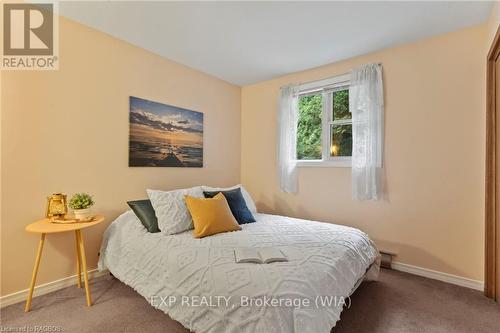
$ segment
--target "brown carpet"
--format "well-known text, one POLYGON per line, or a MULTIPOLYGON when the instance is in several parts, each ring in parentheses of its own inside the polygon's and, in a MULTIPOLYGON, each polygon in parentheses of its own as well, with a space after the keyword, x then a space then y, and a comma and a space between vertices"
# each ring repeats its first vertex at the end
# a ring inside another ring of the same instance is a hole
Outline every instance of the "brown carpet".
MULTIPOLYGON (((500 332, 500 305, 484 297, 480 292, 448 284, 395 271, 383 270, 379 282, 363 283, 352 297, 351 307, 343 311, 341 320, 333 331, 337 333, 352 332, 381 332, 385 333, 424 332, 500 332)), ((153 308, 139 295, 133 290, 110 276, 104 276, 93 281, 92 287, 94 306, 90 308, 85 307, 84 289, 71 287, 35 298, 32 305, 32 311, 26 314, 23 311, 24 303, 15 304, 0 310, 1 332, 14 332, 15 327, 50 325, 60 332, 165 332, 172 333, 189 332, 162 312, 153 308)))

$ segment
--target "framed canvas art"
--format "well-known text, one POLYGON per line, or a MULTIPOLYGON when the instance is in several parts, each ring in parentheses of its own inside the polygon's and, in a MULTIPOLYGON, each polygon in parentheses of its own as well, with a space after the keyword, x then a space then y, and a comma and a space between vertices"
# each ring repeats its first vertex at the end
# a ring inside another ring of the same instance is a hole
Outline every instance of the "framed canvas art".
POLYGON ((151 101, 131 96, 130 101, 129 119, 130 123, 129 140, 129 167, 203 167, 203 113, 185 109, 174 106, 151 101))

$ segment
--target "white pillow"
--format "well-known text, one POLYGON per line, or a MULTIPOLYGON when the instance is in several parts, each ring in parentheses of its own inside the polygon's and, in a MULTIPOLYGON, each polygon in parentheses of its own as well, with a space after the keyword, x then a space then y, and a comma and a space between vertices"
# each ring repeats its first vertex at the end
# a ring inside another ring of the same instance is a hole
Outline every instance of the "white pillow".
POLYGON ((155 212, 155 214, 158 220, 158 225, 161 232, 169 235, 179 233, 188 230, 193 229, 193 223, 189 212, 185 204, 184 196, 188 195, 199 198, 204 198, 202 187, 198 186, 198 187, 168 191, 153 190, 147 189, 147 193, 155 212))
POLYGON ((239 184, 234 186, 226 188, 218 188, 206 186, 202 186, 202 190, 205 191, 223 191, 232 190, 237 188, 241 188, 241 192, 248 208, 252 213, 257 213, 256 205, 255 204, 251 196, 241 184, 239 184))

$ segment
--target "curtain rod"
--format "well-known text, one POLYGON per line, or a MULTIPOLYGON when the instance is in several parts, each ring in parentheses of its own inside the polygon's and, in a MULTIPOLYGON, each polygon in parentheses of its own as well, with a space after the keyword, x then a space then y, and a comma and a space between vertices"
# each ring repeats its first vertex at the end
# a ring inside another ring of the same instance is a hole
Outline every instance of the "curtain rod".
POLYGON ((348 85, 343 85, 332 87, 332 85, 324 85, 320 86, 317 86, 317 87, 301 91, 299 91, 299 95, 303 96, 305 95, 321 92, 333 92, 341 90, 343 90, 342 88, 348 87, 348 85))
MULTIPOLYGON (((310 81, 304 82, 300 82, 296 85, 301 85, 310 84, 319 81, 325 80, 333 77, 328 77, 326 78, 310 81)), ((336 76, 340 76, 349 74, 352 69, 348 71, 350 72, 334 75, 336 76)), ((382 66, 382 63, 380 62, 376 63, 372 63, 377 65, 379 66, 382 66)), ((279 87, 282 88, 283 86, 279 87)))

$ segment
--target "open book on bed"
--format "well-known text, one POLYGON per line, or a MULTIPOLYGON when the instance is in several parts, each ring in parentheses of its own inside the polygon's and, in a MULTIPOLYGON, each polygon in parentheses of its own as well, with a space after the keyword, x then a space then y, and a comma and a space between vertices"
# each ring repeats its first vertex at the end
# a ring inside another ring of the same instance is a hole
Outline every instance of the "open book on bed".
POLYGON ((288 261, 286 257, 280 250, 276 248, 269 247, 267 248, 238 248, 234 250, 235 255, 235 259, 237 263, 253 263, 266 264, 274 262, 283 262, 288 261))

